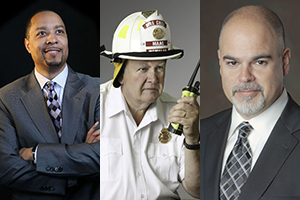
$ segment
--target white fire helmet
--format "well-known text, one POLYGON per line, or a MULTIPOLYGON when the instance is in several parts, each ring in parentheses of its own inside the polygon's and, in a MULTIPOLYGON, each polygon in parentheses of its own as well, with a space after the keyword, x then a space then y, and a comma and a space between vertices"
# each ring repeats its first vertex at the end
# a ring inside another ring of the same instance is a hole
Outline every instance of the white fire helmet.
POLYGON ((112 52, 108 51, 102 46, 100 49, 100 55, 110 58, 112 62, 114 62, 115 67, 113 84, 116 88, 120 86, 120 84, 117 77, 123 66, 126 60, 157 60, 178 59, 183 56, 183 50, 179 49, 173 47, 171 39, 170 28, 168 24, 164 21, 163 16, 156 10, 152 10, 154 11, 138 12, 134 13, 125 18, 119 25, 116 30, 113 37, 112 48, 112 52))

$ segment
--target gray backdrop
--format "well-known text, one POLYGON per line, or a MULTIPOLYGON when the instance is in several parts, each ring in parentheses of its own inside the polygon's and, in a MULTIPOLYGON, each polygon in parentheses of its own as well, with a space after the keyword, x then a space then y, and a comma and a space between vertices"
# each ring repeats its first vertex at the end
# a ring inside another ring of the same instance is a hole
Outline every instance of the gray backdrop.
MULTIPOLYGON (((111 50, 112 36, 119 23, 127 16, 132 13, 139 11, 153 10, 156 9, 161 13, 170 26, 172 40, 174 45, 185 50, 185 56, 179 60, 170 60, 167 65, 167 69, 165 81, 165 87, 164 91, 177 98, 181 97, 181 89, 186 86, 191 75, 200 57, 200 0, 153 0, 149 1, 143 0, 100 0, 100 47, 103 43, 109 51, 111 50)), ((114 67, 107 58, 100 57, 100 78, 102 83, 112 79, 114 67)), ((180 194, 182 199, 193 199, 185 193, 182 188, 180 188, 180 194)), ((200 80, 199 72, 195 80, 200 80)))
POLYGON ((300 54, 300 43, 299 39, 300 31, 300 12, 299 14, 300 1, 286 0, 287 1, 277 0, 231 0, 227 1, 217 0, 201 0, 201 79, 201 99, 200 118, 207 117, 231 106, 230 102, 228 101, 223 92, 221 84, 221 79, 219 73, 219 68, 217 56, 218 42, 218 38, 221 25, 225 17, 232 11, 237 8, 247 5, 262 5, 272 10, 278 14, 284 25, 286 33, 286 39, 287 45, 291 50, 292 57, 291 60, 290 72, 284 79, 284 83, 287 90, 298 104, 300 103, 300 94, 299 90, 300 80, 299 76, 300 74, 299 62, 300 54))
MULTIPOLYGON (((179 98, 181 94, 181 89, 186 86, 191 75, 200 57, 200 0, 154 0, 150 1, 140 0, 129 0, 125 1, 121 0, 100 0, 100 45, 104 44, 108 50, 111 50, 112 36, 119 23, 127 16, 133 12, 157 9, 163 16, 170 26, 173 45, 185 50, 185 54, 183 58, 179 60, 170 60, 167 65, 167 69, 165 83, 165 91, 177 98, 179 98)), ((113 75, 114 65, 110 64, 108 59, 100 57, 100 70, 101 84, 111 79, 113 75)), ((197 78, 200 79, 199 72, 197 78)))

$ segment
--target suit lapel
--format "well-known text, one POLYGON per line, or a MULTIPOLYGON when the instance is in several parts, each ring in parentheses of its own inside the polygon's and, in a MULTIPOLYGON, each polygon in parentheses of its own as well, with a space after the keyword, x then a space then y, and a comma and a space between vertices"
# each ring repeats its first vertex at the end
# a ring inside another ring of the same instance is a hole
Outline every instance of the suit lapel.
POLYGON ((20 99, 24 106, 28 114, 39 131, 44 138, 47 143, 56 143, 58 142, 58 138, 52 121, 49 114, 48 113, 47 107, 45 103, 44 97, 37 81, 35 78, 33 71, 29 76, 27 82, 22 89, 24 92, 24 94, 20 99))
POLYGON ((275 126, 252 171, 247 181, 243 187, 241 195, 239 199, 241 200, 246 199, 259 199, 264 193, 272 182, 272 181, 276 176, 278 172, 289 156, 298 143, 299 141, 291 134, 300 129, 299 123, 296 123, 295 119, 299 118, 300 114, 299 108, 297 104, 289 96, 289 101, 281 116, 275 126))
POLYGON ((83 105, 86 94, 86 91, 82 88, 84 88, 84 84, 79 78, 75 72, 70 68, 69 67, 69 72, 64 92, 63 102, 62 113, 62 125, 63 123, 62 131, 62 135, 61 142, 64 143, 72 144, 75 139, 78 128, 79 120, 82 113, 83 105))
POLYGON ((213 193, 207 193, 206 199, 219 199, 219 186, 221 171, 222 166, 223 154, 227 140, 228 132, 230 127, 231 121, 231 108, 229 112, 228 110, 217 122, 217 127, 213 133, 208 137, 207 141, 203 141, 206 145, 205 153, 205 157, 210 158, 205 160, 204 167, 205 174, 201 174, 201 176, 204 176, 205 186, 207 189, 204 188, 204 191, 213 191, 213 193))

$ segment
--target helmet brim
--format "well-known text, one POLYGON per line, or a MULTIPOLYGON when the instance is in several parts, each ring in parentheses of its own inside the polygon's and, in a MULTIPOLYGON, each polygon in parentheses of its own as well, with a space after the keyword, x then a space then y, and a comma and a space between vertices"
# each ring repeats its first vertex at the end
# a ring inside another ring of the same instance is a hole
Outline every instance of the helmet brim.
POLYGON ((176 50, 172 50, 163 52, 140 52, 122 53, 117 53, 113 55, 114 60, 115 59, 119 58, 123 59, 136 60, 158 60, 177 59, 181 59, 179 58, 183 57, 183 50, 177 49, 176 50))
POLYGON ((106 55, 108 55, 109 54, 112 60, 112 62, 122 62, 123 59, 130 60, 160 60, 175 59, 179 59, 183 57, 184 53, 184 51, 180 49, 173 49, 173 50, 162 52, 139 52, 121 53, 114 53, 106 51, 106 55))

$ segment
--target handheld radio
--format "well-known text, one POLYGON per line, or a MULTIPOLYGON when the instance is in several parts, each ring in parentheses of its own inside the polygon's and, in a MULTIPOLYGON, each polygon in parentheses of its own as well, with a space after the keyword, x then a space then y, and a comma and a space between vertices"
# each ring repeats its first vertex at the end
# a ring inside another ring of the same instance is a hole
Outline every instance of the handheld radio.
MULTIPOLYGON (((196 82, 193 87, 193 83, 197 73, 200 68, 200 58, 193 73, 189 81, 187 86, 186 87, 182 89, 182 96, 180 97, 185 97, 190 96, 196 98, 200 95, 200 81, 196 81, 196 82)), ((170 123, 168 129, 168 131, 175 134, 180 135, 183 133, 183 125, 176 123, 170 123)))

